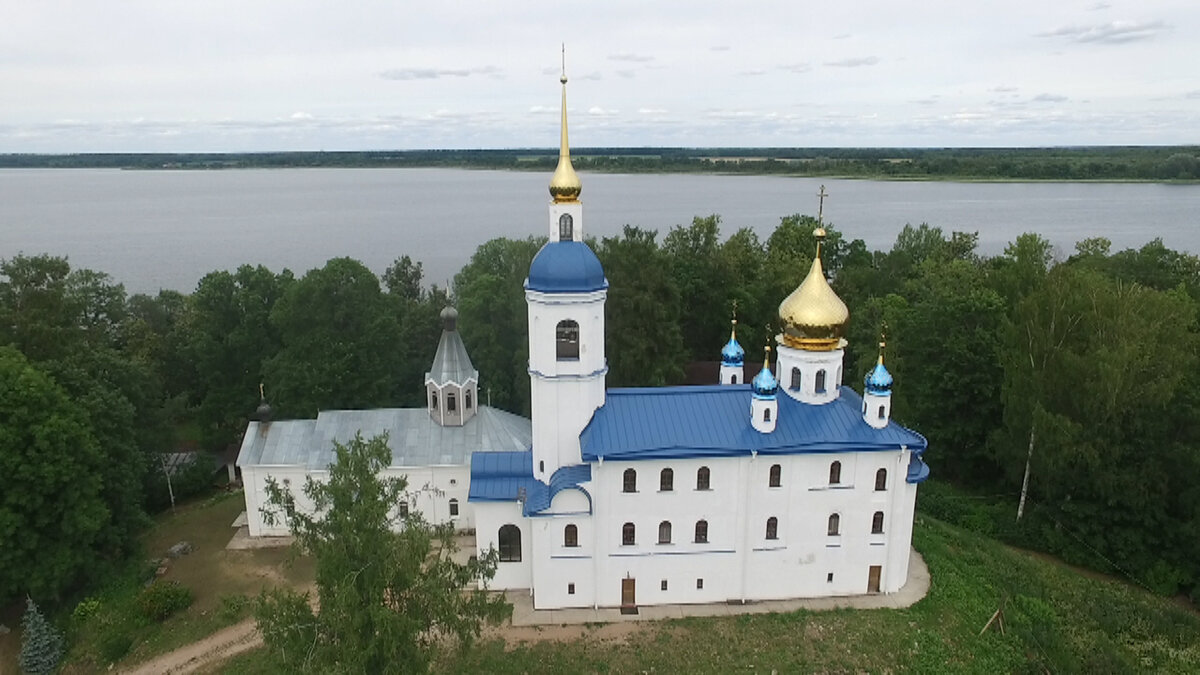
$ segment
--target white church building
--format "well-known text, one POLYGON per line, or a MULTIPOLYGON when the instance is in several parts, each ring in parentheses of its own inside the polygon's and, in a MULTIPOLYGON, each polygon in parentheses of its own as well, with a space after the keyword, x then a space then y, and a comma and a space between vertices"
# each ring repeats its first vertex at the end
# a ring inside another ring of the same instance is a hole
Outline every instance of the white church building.
POLYGON ((775 368, 768 348, 762 367, 747 381, 745 354, 734 333, 721 351, 720 383, 707 386, 606 389, 605 310, 608 283, 599 260, 584 241, 581 184, 570 163, 564 75, 559 164, 550 182, 549 241, 533 259, 526 282, 532 420, 478 405, 478 376, 456 331, 453 310, 443 313, 445 329, 426 383, 426 408, 321 412, 317 419, 250 423, 240 453, 251 536, 285 534, 261 522, 266 476, 289 477, 298 486, 306 475, 322 475, 332 458, 332 442, 388 431, 394 458, 388 473, 407 475, 415 498, 402 508, 419 508, 428 519, 474 530, 478 552, 498 549, 500 561, 489 589, 529 591, 536 609, 751 601, 896 592, 906 583, 917 485, 930 475, 922 459, 927 440, 890 420, 891 380, 882 358, 866 377, 863 397, 842 383, 847 308, 825 280, 819 247, 807 277, 780 305, 775 368))

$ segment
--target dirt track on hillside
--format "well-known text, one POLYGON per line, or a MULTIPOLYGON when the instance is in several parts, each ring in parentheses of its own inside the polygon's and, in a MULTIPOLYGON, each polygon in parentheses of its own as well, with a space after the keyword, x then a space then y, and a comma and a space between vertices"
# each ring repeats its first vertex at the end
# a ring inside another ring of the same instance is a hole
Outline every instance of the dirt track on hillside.
POLYGON ((256 648, 262 644, 262 639, 256 627, 254 619, 248 619, 221 630, 208 637, 165 654, 121 672, 131 675, 178 675, 194 672, 201 668, 217 664, 243 652, 256 648))

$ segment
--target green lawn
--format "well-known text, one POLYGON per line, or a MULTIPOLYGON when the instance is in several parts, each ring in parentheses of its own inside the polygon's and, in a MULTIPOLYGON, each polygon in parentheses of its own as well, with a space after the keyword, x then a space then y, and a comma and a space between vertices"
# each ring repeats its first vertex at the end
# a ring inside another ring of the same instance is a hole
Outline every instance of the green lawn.
MULTIPOLYGON (((663 621, 618 639, 604 638, 594 626, 582 640, 509 645, 496 638, 442 660, 439 672, 537 673, 578 672, 860 672, 1039 673, 1200 672, 1200 615, 1119 581, 1089 577, 1056 562, 1043 560, 926 516, 919 516, 914 538, 932 573, 932 589, 926 598, 906 610, 846 610, 663 621), (980 636, 980 629, 1003 603, 1005 633, 993 629, 980 636)), ((253 673, 273 672, 267 654, 260 649, 225 664, 218 672, 253 673)))
POLYGON ((160 623, 144 619, 136 610, 135 599, 143 584, 136 569, 93 597, 99 601, 96 613, 84 619, 70 619, 68 637, 70 648, 64 673, 87 673, 105 671, 111 663, 126 667, 197 640, 250 615, 250 599, 266 587, 277 585, 302 586, 312 582, 312 564, 306 559, 291 561, 288 548, 247 551, 228 551, 224 548, 235 532, 230 524, 245 507, 241 493, 219 493, 157 516, 153 526, 144 536, 143 544, 147 557, 163 557, 170 546, 185 539, 196 548, 193 553, 171 561, 162 581, 176 581, 191 590, 194 600, 190 607, 160 623), (127 653, 114 658, 123 643, 129 644, 127 653))

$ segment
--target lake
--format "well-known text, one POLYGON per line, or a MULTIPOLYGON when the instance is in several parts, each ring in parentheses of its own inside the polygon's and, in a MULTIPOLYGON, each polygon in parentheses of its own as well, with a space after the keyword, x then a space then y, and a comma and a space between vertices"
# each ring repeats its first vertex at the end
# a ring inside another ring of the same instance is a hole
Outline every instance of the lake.
MULTIPOLYGON (((444 285, 465 264, 477 246, 490 238, 547 234, 548 173, 444 169, 279 169, 203 171, 127 171, 103 169, 0 169, 0 259, 20 253, 66 255, 74 266, 108 272, 132 293, 172 289, 190 292, 204 273, 250 263, 302 273, 333 257, 350 256, 379 272, 404 253, 425 264, 426 282, 444 285)), ((979 231, 981 253, 996 254, 1021 232, 1035 231, 1049 238, 1065 258, 1080 238, 1108 236, 1117 251, 1161 237, 1169 248, 1200 252, 1200 185, 1069 183, 992 183, 900 182, 751 176, 583 174, 584 232, 596 236, 617 235, 626 223, 660 231, 660 241, 672 226, 689 223, 694 215, 721 214, 724 235, 748 226, 765 238, 785 214, 816 213, 818 186, 826 185, 825 218, 849 238, 862 238, 871 249, 889 249, 904 224, 928 223, 947 230, 979 231)))

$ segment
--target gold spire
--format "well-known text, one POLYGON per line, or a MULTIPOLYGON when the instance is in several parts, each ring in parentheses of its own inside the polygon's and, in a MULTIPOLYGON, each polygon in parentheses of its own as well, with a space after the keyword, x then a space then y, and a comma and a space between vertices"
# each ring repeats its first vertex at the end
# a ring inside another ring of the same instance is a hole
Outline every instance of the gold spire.
POLYGON ((825 278, 821 258, 821 244, 826 234, 824 228, 818 227, 812 232, 817 239, 817 250, 808 274, 802 282, 779 306, 779 316, 783 324, 781 342, 790 347, 811 351, 829 351, 843 347, 846 343, 842 337, 849 315, 847 307, 831 288, 825 278))
POLYGON ((565 46, 564 44, 562 73, 560 80, 562 87, 560 152, 558 164, 549 184, 549 191, 554 201, 559 203, 566 202, 576 202, 581 192, 581 183, 571 164, 568 139, 566 92, 567 77, 565 73, 565 46))

